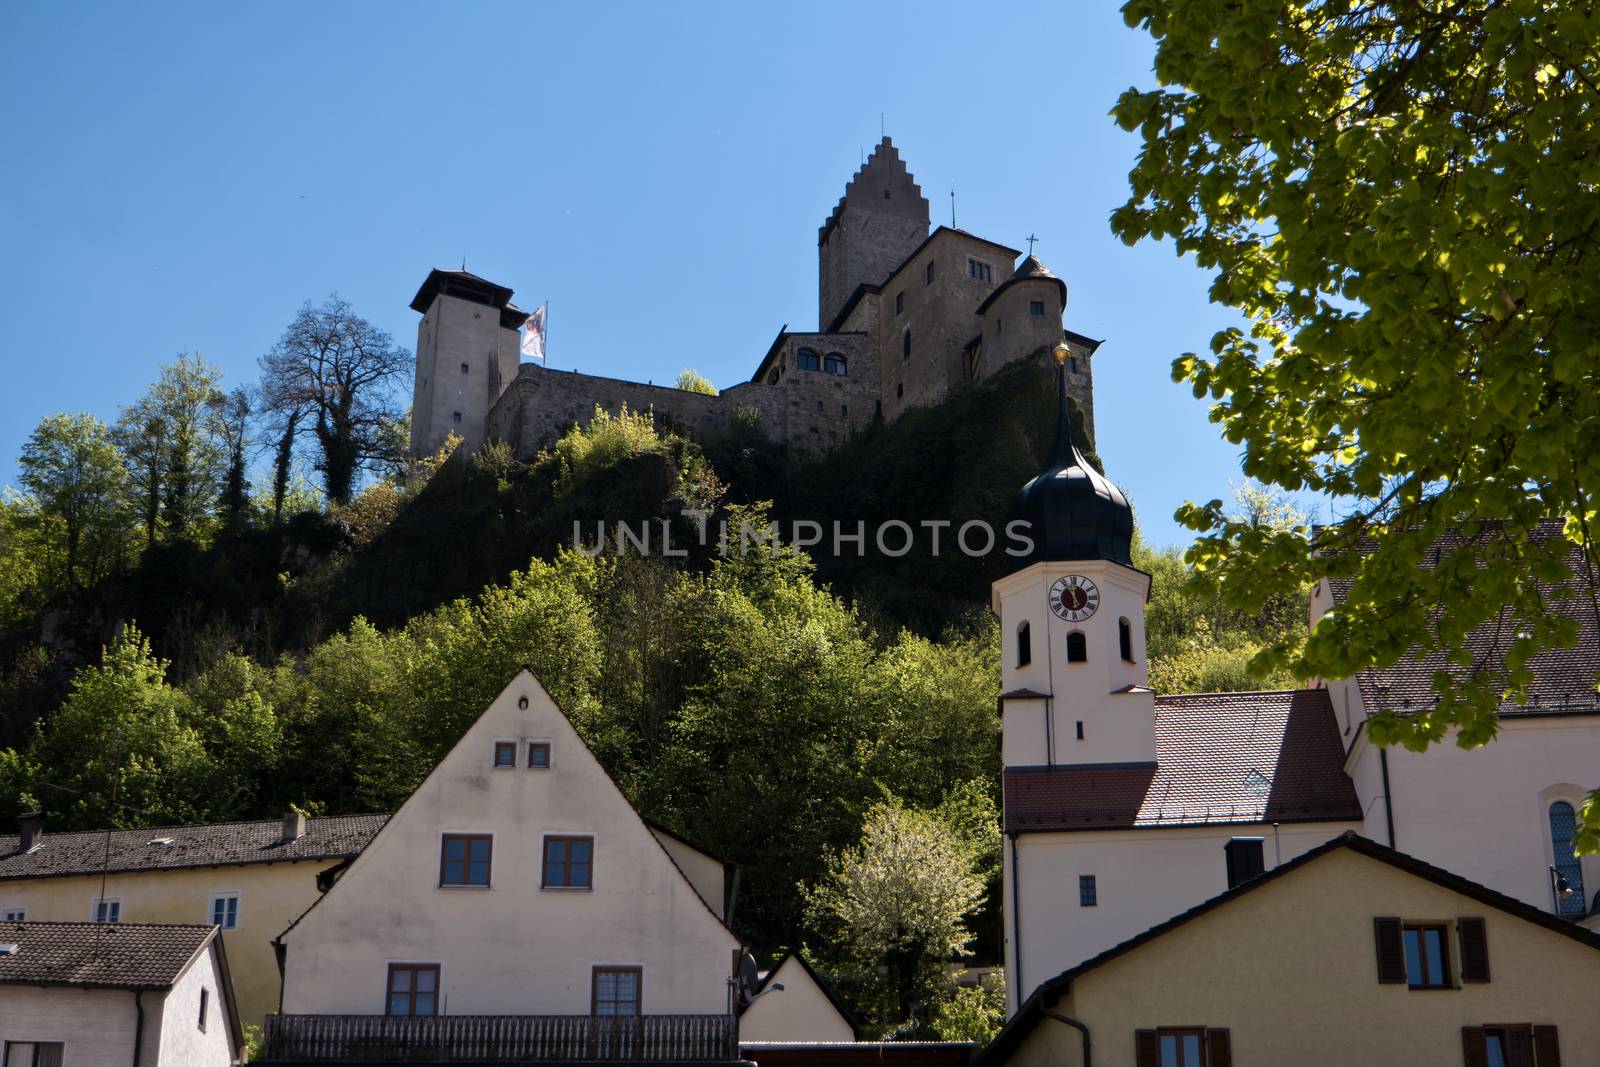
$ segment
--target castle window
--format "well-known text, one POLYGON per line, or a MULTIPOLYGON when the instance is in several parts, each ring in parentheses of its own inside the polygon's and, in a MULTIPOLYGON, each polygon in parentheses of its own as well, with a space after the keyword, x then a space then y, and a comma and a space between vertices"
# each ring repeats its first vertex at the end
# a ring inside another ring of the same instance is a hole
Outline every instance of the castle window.
POLYGON ((808 348, 802 348, 796 353, 797 368, 803 370, 820 370, 820 358, 817 352, 808 348))
POLYGON ((463 375, 469 374, 470 370, 468 363, 461 363, 461 371, 463 375))
POLYGON ((903 359, 909 359, 911 354, 911 333, 909 329, 903 332, 902 349, 903 359))
POLYGON ((897 383, 896 388, 896 399, 903 399, 903 383, 897 383))
POLYGON ((968 269, 969 277, 987 283, 992 282, 992 270, 990 265, 974 259, 968 258, 968 269))
POLYGON ((1044 316, 1044 305, 1042 301, 1031 301, 1029 305, 1029 312, 1030 316, 1044 316))
POLYGON ((1074 357, 1069 357, 1069 370, 1073 373, 1078 373, 1078 368, 1075 355, 1074 357))
POLYGON ((1029 665, 1031 661, 1031 628, 1029 623, 1025 621, 1018 626, 1017 635, 1016 666, 1020 667, 1029 665))
POLYGON ((840 408, 840 416, 843 418, 848 416, 848 406, 841 403, 840 408))
POLYGON ((1557 905, 1559 914, 1570 917, 1582 916, 1586 912, 1585 894, 1581 865, 1574 853, 1573 838, 1576 828, 1576 818, 1573 806, 1566 801, 1556 801, 1549 809, 1548 813, 1552 843, 1553 864, 1557 872, 1570 885, 1571 892, 1564 900, 1558 896, 1557 905))
POLYGON ((930 261, 927 265, 925 271, 925 284, 930 284, 934 280, 936 271, 935 267, 935 263, 930 261))
POLYGON ((819 399, 816 403, 816 409, 818 413, 824 412, 824 402, 819 399))
POLYGON ((903 291, 896 294, 895 301, 895 310, 896 316, 904 312, 904 293, 903 291))
POLYGON ((1086 635, 1080 631, 1073 631, 1066 636, 1067 662, 1086 662, 1087 658, 1086 643, 1086 635))
POLYGON ((842 353, 832 352, 825 357, 824 369, 828 374, 844 376, 847 372, 847 359, 842 353))
POLYGON ((458 411, 453 412, 453 421, 458 424, 462 422, 462 413, 458 411))
POLYGON ((1118 624, 1119 646, 1121 658, 1127 662, 1133 662, 1131 638, 1131 626, 1128 618, 1120 618, 1118 624))

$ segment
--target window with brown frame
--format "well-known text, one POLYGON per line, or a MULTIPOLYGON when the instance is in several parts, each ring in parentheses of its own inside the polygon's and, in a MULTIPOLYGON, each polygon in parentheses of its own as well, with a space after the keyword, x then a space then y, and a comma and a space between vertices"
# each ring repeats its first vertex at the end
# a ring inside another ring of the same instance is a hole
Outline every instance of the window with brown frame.
POLYGON ((432 1016, 437 1014, 437 1009, 440 968, 439 964, 390 964, 388 968, 386 1014, 390 1016, 432 1016))
POLYGON ((1448 927, 1442 924, 1410 923, 1402 927, 1402 938, 1408 987, 1415 989, 1449 988, 1451 984, 1448 927))
POLYGON ((527 765, 529 769, 548 769, 551 765, 551 745, 547 742, 531 742, 528 746, 528 758, 527 765))
POLYGON ((641 1014, 642 989, 642 966, 594 966, 592 974, 592 1014, 598 1016, 637 1016, 641 1014))
POLYGON ((591 889, 593 866, 593 836, 548 836, 544 841, 542 888, 575 889, 591 889))
POLYGON ((1136 1067, 1231 1067, 1231 1043, 1229 1031, 1224 1028, 1183 1027, 1163 1027, 1154 1029, 1136 1031, 1136 1067))
POLYGON ((1462 1027, 1463 1057, 1466 1067, 1559 1067, 1561 1061, 1557 1026, 1523 1024, 1494 1024, 1462 1027))
POLYGON ((515 766, 516 760, 516 743, 511 741, 496 741, 494 745, 493 767, 498 768, 511 768, 515 766))
POLYGON ((442 836, 439 883, 440 887, 489 887, 491 879, 492 855, 492 836, 487 834, 446 834, 442 836))

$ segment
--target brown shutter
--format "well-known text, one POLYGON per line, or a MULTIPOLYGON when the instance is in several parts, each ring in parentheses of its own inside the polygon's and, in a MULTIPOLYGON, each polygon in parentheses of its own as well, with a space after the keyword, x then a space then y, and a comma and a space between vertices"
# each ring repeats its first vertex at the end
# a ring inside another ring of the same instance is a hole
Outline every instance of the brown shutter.
POLYGON ((1560 1067, 1560 1053, 1557 1027, 1553 1025, 1538 1025, 1533 1028, 1533 1038, 1537 1067, 1560 1067))
POLYGON ((1159 1048, 1157 1032, 1153 1030, 1137 1030, 1136 1035, 1136 1067, 1159 1067, 1159 1048))
POLYGON ((1519 1027, 1506 1029, 1506 1059, 1507 1067, 1534 1067, 1532 1040, 1529 1029, 1519 1027))
POLYGON ((1206 1036, 1209 1056, 1209 1067, 1232 1067, 1230 1034, 1227 1028, 1208 1029, 1206 1036))
POLYGON ((1464 983, 1480 983, 1490 981, 1490 973, 1485 920, 1481 918, 1464 918, 1458 918, 1457 925, 1461 951, 1461 978, 1464 983))
POLYGON ((1400 918, 1374 918, 1378 979, 1381 984, 1403 984, 1407 982, 1404 951, 1402 940, 1402 922, 1400 918))
POLYGON ((1462 1027, 1462 1036, 1464 1060, 1465 1067, 1487 1067, 1488 1061, 1484 1027, 1462 1027))

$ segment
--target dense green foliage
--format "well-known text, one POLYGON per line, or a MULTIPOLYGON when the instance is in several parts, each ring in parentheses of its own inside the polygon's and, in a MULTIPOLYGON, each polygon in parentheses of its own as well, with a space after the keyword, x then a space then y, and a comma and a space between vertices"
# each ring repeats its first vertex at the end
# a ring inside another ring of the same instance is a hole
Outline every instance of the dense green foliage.
MULTIPOLYGON (((1313 538, 1307 529, 1269 530, 1227 518, 1218 504, 1185 507, 1179 517, 1203 535, 1189 555, 1228 603, 1252 615, 1267 599, 1329 575, 1353 580, 1347 598, 1308 641, 1272 648, 1266 659, 1302 674, 1340 677, 1393 663, 1412 646, 1441 650, 1461 669, 1437 676, 1432 706, 1373 719, 1372 737, 1421 749, 1452 735, 1466 748, 1492 739, 1501 705, 1526 701, 1533 652, 1577 641, 1572 608, 1600 617, 1600 229, 1600 13, 1591 5, 1525 0, 1286 4, 1272 0, 1132 0, 1123 13, 1156 38, 1158 90, 1125 92, 1113 114, 1143 139, 1129 200, 1112 218, 1123 239, 1168 238, 1216 275, 1211 296, 1247 315, 1251 327, 1218 332, 1206 353, 1180 356, 1173 375, 1214 399, 1213 417, 1243 450, 1247 475, 1292 490, 1310 489, 1349 502, 1348 515, 1313 538), (1484 655, 1468 648, 1467 637, 1488 623, 1509 636, 1484 655), (1546 532, 1562 526, 1575 550, 1546 532)), ((1600 792, 1591 796, 1579 850, 1600 849, 1600 792)))

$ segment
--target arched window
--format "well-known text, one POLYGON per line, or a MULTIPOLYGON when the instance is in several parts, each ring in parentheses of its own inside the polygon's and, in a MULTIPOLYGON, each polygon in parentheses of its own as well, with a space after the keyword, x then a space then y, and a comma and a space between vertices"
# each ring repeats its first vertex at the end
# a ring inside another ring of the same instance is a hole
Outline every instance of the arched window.
POLYGON ((834 375, 847 375, 847 360, 843 354, 836 352, 829 352, 825 358, 824 363, 824 369, 826 373, 834 375))
POLYGON ((808 348, 800 348, 796 354, 798 368, 804 370, 820 370, 820 360, 817 352, 808 348))
POLYGON ((911 352, 911 333, 908 328, 903 334, 903 341, 902 345, 903 359, 909 359, 911 352))
POLYGON ((1576 815, 1572 804, 1558 800, 1549 807, 1549 817, 1554 866, 1558 874, 1565 879, 1572 892, 1564 898, 1557 897, 1558 914, 1570 917, 1585 915, 1586 905, 1581 866, 1573 851, 1573 839, 1576 828, 1576 815))
POLYGON ((1131 626, 1128 618, 1121 618, 1118 623, 1119 645, 1121 658, 1128 662, 1133 662, 1131 635, 1131 626))
POLYGON ((1019 626, 1017 632, 1017 641, 1016 664, 1019 668, 1031 664, 1031 631, 1030 624, 1024 620, 1019 626))
POLYGON ((1067 635, 1066 643, 1067 647, 1067 662, 1086 662, 1087 658, 1086 639, 1085 634, 1080 631, 1073 631, 1067 635))

